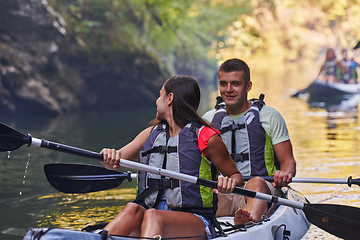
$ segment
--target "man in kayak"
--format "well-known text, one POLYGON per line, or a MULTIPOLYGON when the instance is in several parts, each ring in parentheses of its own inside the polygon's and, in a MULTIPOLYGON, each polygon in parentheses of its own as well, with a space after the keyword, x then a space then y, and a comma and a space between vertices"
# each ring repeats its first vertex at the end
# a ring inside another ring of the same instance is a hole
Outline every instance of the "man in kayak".
MULTIPOLYGON (((225 61, 220 67, 218 72, 219 78, 219 90, 223 103, 220 103, 217 108, 207 112, 203 117, 206 120, 221 132, 221 136, 239 170, 243 176, 274 176, 274 182, 270 183, 259 177, 255 177, 251 179, 246 183, 245 188, 258 192, 275 195, 281 194, 280 187, 287 185, 295 175, 296 171, 296 163, 293 156, 292 147, 285 121, 277 110, 265 105, 262 98, 254 101, 248 101, 248 93, 252 87, 252 83, 250 80, 250 69, 244 61, 235 58, 225 61)), ((266 214, 271 205, 264 201, 241 196, 237 196, 234 194, 218 194, 219 200, 217 216, 225 216, 234 215, 235 224, 243 224, 252 220, 257 221, 261 220, 262 215, 266 214)))
POLYGON ((357 80, 358 76, 356 70, 357 67, 360 67, 360 64, 354 60, 353 59, 349 59, 347 55, 347 51, 346 49, 342 49, 342 58, 343 58, 340 62, 340 63, 343 67, 343 69, 341 72, 341 81, 346 84, 353 84, 357 83, 357 80))
MULTIPOLYGON (((210 180, 218 180, 218 189, 214 192, 228 193, 232 192, 235 186, 243 186, 245 182, 230 156, 225 145, 219 136, 217 131, 208 125, 197 113, 200 101, 200 89, 197 83, 193 78, 186 76, 176 76, 167 80, 161 90, 156 102, 157 114, 152 126, 139 133, 135 139, 125 146, 118 150, 105 148, 100 152, 103 154, 105 166, 118 168, 121 163, 120 159, 138 160, 148 165, 210 180), (222 172, 224 177, 218 177, 217 169, 222 172)), ((170 178, 161 177, 160 175, 139 171, 138 178, 138 195, 135 201, 126 205, 119 213, 105 228, 109 234, 141 237, 148 238, 173 238, 199 236, 195 239, 204 239, 214 236, 215 215, 217 207, 217 196, 210 188, 191 183, 183 182, 170 178)))

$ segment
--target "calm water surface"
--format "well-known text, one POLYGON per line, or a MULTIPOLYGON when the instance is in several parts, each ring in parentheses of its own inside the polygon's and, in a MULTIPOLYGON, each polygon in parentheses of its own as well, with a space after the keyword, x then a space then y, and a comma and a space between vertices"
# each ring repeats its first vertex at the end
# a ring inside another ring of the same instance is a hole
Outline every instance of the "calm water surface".
MULTIPOLYGON (((280 111, 287 123, 297 163, 297 177, 344 178, 351 176, 358 178, 360 174, 359 135, 360 128, 358 108, 359 96, 332 105, 327 102, 309 102, 305 99, 289 98, 294 92, 307 86, 318 73, 317 63, 283 65, 274 63, 277 67, 272 69, 251 65, 252 72, 253 88, 250 93, 250 97, 257 97, 264 92, 266 104, 274 107, 280 111)), ((99 165, 97 161, 32 146, 28 149, 24 146, 11 153, 0 153, 0 239, 18 240, 22 239, 28 227, 55 227, 79 229, 87 225, 110 220, 129 201, 133 200, 135 196, 134 182, 124 183, 119 188, 88 194, 69 195, 58 192, 49 185, 43 171, 44 163, 83 163, 99 165)), ((153 109, 116 109, 104 112, 96 111, 56 117, 51 119, 38 116, 30 118, 11 118, 0 117, 0 121, 11 126, 24 133, 30 133, 35 137, 99 152, 104 147, 119 148, 131 140, 155 115, 155 99, 153 109)), ((360 207, 359 187, 355 185, 350 188, 346 185, 309 184, 291 184, 292 187, 300 191, 313 203, 333 203, 360 207)), ((312 227, 303 239, 338 239, 317 228, 312 227)), ((216 92, 203 96, 203 103, 200 110, 201 114, 215 103, 216 92)))

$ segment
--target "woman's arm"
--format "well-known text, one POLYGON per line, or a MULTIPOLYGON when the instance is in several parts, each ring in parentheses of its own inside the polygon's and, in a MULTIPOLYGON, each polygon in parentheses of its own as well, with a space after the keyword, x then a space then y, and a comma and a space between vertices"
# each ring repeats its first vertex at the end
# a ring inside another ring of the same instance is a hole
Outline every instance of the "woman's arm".
POLYGON ((336 61, 337 66, 339 67, 342 72, 349 72, 349 68, 348 70, 340 61, 336 61))
POLYGON ((228 150, 226 146, 222 140, 218 135, 214 135, 208 139, 208 145, 203 151, 203 152, 207 159, 211 161, 215 166, 222 174, 225 177, 220 177, 218 181, 218 188, 219 192, 228 193, 232 192, 236 185, 242 187, 245 183, 243 178, 229 154, 228 150))
POLYGON ((324 69, 324 63, 320 68, 320 70, 318 74, 319 77, 321 73, 322 73, 324 69))
POLYGON ((103 154, 104 159, 103 166, 109 168, 119 168, 120 166, 119 164, 120 158, 130 160, 137 160, 141 148, 150 134, 152 127, 149 127, 141 132, 129 143, 120 149, 118 150, 105 148, 99 153, 103 154))

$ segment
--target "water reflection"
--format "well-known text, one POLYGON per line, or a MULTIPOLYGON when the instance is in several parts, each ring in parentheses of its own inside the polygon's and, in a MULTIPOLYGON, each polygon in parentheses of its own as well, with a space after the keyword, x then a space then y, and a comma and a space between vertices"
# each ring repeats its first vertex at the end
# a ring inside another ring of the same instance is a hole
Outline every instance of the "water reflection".
MULTIPOLYGON (((308 119, 312 123, 308 125, 306 134, 311 134, 311 138, 307 135, 308 141, 308 149, 311 149, 320 156, 329 156, 341 158, 342 157, 352 155, 357 155, 355 150, 358 149, 357 142, 358 138, 357 133, 359 123, 358 120, 358 106, 360 99, 360 94, 354 94, 350 95, 342 95, 341 97, 321 98, 311 96, 306 100, 309 108, 307 112, 308 119)), ((328 160, 323 162, 330 162, 328 160)))
MULTIPOLYGON (((346 178, 350 176, 357 178, 360 170, 359 145, 359 134, 358 107, 360 100, 360 94, 352 94, 334 97, 322 98, 309 95, 306 102, 308 107, 306 114, 305 120, 297 120, 306 123, 301 130, 296 128, 296 132, 304 134, 298 136, 301 141, 297 146, 298 139, 293 138, 295 147, 297 164, 298 167, 297 176, 302 176, 326 178, 346 178)), ((311 203, 328 203, 355 206, 359 206, 359 193, 358 186, 349 187, 345 185, 333 184, 328 185, 320 184, 291 184, 291 186, 303 193, 309 199, 311 203)), ((312 226, 302 240, 321 239, 341 239, 335 237, 316 227, 312 226)))
MULTIPOLYGON (((0 153, 0 239, 19 240, 23 238, 28 227, 49 226, 70 227, 74 221, 77 229, 87 226, 91 219, 98 221, 108 221, 113 218, 120 209, 131 197, 125 200, 115 199, 110 199, 109 195, 117 196, 128 195, 123 192, 103 192, 101 196, 97 195, 76 196, 76 203, 69 201, 68 195, 58 193, 50 185, 46 179, 43 169, 44 164, 51 163, 78 163, 99 164, 98 161, 49 150, 32 146, 28 148, 24 146, 10 154, 6 152, 0 153), (108 209, 113 208, 112 212, 108 209)), ((100 151, 103 147, 118 148, 129 142, 139 132, 144 129, 149 121, 155 117, 155 103, 153 109, 122 109, 110 111, 94 111, 83 112, 50 118, 39 116, 11 118, 7 116, 1 116, 1 122, 13 127, 23 133, 30 133, 35 137, 94 151, 100 151)), ((126 189, 130 188, 135 189, 135 180, 131 183, 123 183, 121 188, 126 189)), ((129 169, 121 169, 125 171, 129 169)))
POLYGON ((318 97, 313 95, 309 95, 307 102, 310 108, 322 108, 326 110, 327 112, 332 113, 336 112, 353 113, 357 113, 358 109, 358 105, 360 101, 360 94, 346 94, 348 95, 344 95, 329 97, 318 97))
MULTIPOLYGON (((338 125, 347 125, 356 123, 358 119, 358 107, 360 100, 360 94, 349 94, 347 95, 342 95, 333 97, 321 98, 314 96, 310 95, 307 101, 310 109, 310 113, 312 112, 311 109, 324 109, 325 112, 312 111, 315 113, 320 115, 322 114, 327 117, 327 129, 337 129, 338 127, 342 127, 338 125)), ((328 139, 336 140, 336 135, 333 133, 328 133, 328 139)))
POLYGON ((123 188, 119 189, 98 192, 85 194, 74 194, 72 195, 59 193, 42 196, 37 200, 46 203, 53 202, 48 208, 44 209, 39 213, 37 225, 43 227, 51 227, 55 226, 61 228, 74 229, 79 230, 88 225, 92 225, 103 222, 107 222, 116 216, 119 211, 124 207, 126 203, 135 199, 136 193, 135 188, 123 188))

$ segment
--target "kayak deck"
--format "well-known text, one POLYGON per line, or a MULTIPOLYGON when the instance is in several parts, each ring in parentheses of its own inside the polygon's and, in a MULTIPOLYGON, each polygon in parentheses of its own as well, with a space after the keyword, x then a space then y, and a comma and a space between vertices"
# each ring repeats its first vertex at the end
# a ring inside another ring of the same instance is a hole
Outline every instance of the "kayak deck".
MULTIPOLYGON (((240 227, 234 226, 233 217, 230 216, 217 218, 226 235, 215 238, 213 239, 226 240, 239 239, 243 240, 264 239, 301 239, 306 233, 310 226, 310 224, 307 220, 303 211, 301 210, 285 206, 279 206, 275 212, 258 223, 249 223, 240 227)), ((64 239, 75 240, 109 240, 111 239, 116 240, 135 239, 131 238, 118 236, 107 236, 97 233, 55 228, 51 229, 45 228, 34 228, 28 230, 23 240, 32 240, 36 236, 38 236, 40 240, 60 240, 64 239)), ((308 202, 306 198, 298 192, 288 187, 281 188, 289 200, 301 202, 308 202)))
MULTIPOLYGON (((231 239, 251 240, 252 239, 301 239, 306 233, 311 225, 308 221, 303 211, 298 209, 292 208, 285 206, 279 206, 277 210, 270 216, 266 217, 260 222, 247 225, 245 227, 238 230, 231 230, 233 223, 234 225, 233 217, 219 217, 217 221, 230 225, 230 227, 225 227, 221 224, 225 232, 229 231, 235 233, 230 233, 225 236, 216 238, 220 240, 231 239)), ((303 195, 291 188, 287 187, 283 187, 282 189, 287 199, 300 202, 307 203, 308 201, 303 195)))
MULTIPOLYGON (((257 239, 286 239, 287 236, 289 240, 290 239, 301 239, 305 235, 307 231, 311 224, 306 220, 305 214, 300 210, 291 208, 284 206, 280 206, 276 212, 268 218, 259 223, 255 223, 251 225, 233 231, 225 236, 216 238, 220 240, 231 239, 242 239, 246 240, 257 239)), ((233 217, 220 217, 217 221, 233 224, 233 217)), ((223 230, 225 231, 232 228, 227 228, 223 226, 223 230)))

